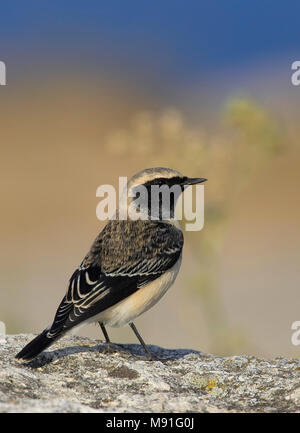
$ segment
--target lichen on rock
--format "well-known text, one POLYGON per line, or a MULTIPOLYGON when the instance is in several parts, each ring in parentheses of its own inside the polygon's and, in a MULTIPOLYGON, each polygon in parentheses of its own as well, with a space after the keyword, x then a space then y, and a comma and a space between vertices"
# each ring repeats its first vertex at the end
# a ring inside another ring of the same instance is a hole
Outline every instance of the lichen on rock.
POLYGON ((273 360, 255 358, 251 356, 240 356, 224 357, 206 354, 191 350, 176 349, 170 350, 150 345, 150 349, 159 360, 147 361, 140 345, 120 345, 117 352, 110 354, 102 352, 104 347, 102 342, 75 336, 66 336, 30 363, 22 364, 14 358, 15 354, 32 339, 34 335, 7 335, 0 345, 0 412, 202 412, 300 412, 300 359, 277 358, 273 360))

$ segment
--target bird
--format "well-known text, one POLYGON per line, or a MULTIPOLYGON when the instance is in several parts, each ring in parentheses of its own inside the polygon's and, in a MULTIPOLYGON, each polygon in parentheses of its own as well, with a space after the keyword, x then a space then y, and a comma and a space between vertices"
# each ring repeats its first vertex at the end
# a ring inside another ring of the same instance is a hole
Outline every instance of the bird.
POLYGON ((127 183, 127 189, 113 217, 107 223, 94 241, 89 251, 71 277, 65 294, 57 309, 53 322, 19 352, 15 357, 22 361, 30 361, 73 328, 84 323, 98 322, 105 338, 105 351, 110 352, 115 350, 105 327, 117 327, 129 325, 144 349, 147 359, 151 360, 155 358, 145 343, 133 322, 139 316, 155 305, 173 284, 180 269, 184 239, 182 230, 175 216, 175 208, 178 198, 187 186, 204 182, 206 178, 190 178, 173 169, 161 167, 144 169, 133 176, 127 183), (153 206, 152 188, 168 187, 170 189, 176 185, 180 192, 167 204, 160 193, 157 206, 153 206), (149 195, 136 205, 136 191, 140 192, 142 187, 149 195), (126 217, 118 218, 126 205, 126 217), (152 218, 153 207, 156 212, 156 218, 152 218), (140 218, 134 217, 133 212, 139 213, 140 218))

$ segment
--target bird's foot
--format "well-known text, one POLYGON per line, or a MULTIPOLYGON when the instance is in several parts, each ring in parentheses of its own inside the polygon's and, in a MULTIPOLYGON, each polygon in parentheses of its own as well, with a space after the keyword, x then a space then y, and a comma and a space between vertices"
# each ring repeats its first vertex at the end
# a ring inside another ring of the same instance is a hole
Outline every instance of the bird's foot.
POLYGON ((147 361, 159 361, 159 357, 155 355, 149 351, 149 352, 146 353, 146 357, 147 361))
POLYGON ((149 354, 147 353, 144 355, 137 354, 133 354, 131 353, 130 359, 134 360, 149 361, 159 361, 160 359, 156 356, 150 353, 149 354))
POLYGON ((119 350, 116 346, 116 345, 110 342, 106 342, 104 346, 100 351, 104 354, 111 354, 119 352, 119 350))

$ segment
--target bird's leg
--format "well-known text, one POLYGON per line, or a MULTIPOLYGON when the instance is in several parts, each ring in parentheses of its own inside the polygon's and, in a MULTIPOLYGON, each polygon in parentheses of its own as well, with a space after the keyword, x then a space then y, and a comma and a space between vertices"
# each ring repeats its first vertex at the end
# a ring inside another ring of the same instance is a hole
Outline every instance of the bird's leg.
POLYGON ((150 360, 155 360, 155 358, 153 354, 152 355, 150 351, 148 348, 142 338, 138 331, 133 322, 132 322, 129 324, 131 328, 134 332, 140 343, 143 347, 146 353, 147 359, 150 360))
POLYGON ((106 341, 106 345, 103 351, 105 353, 112 353, 117 351, 113 344, 110 340, 108 334, 104 325, 100 322, 98 322, 100 326, 106 341))
POLYGON ((106 341, 106 343, 111 343, 110 339, 109 338, 108 334, 104 325, 102 324, 104 323, 98 322, 100 326, 106 341))

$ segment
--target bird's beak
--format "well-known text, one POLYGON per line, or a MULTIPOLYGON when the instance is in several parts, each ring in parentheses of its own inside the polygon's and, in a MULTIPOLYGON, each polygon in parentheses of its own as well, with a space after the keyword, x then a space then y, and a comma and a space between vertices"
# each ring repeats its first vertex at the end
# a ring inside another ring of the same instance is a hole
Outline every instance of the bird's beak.
POLYGON ((184 185, 192 185, 202 183, 208 180, 205 178, 186 178, 188 179, 184 180, 184 185))

